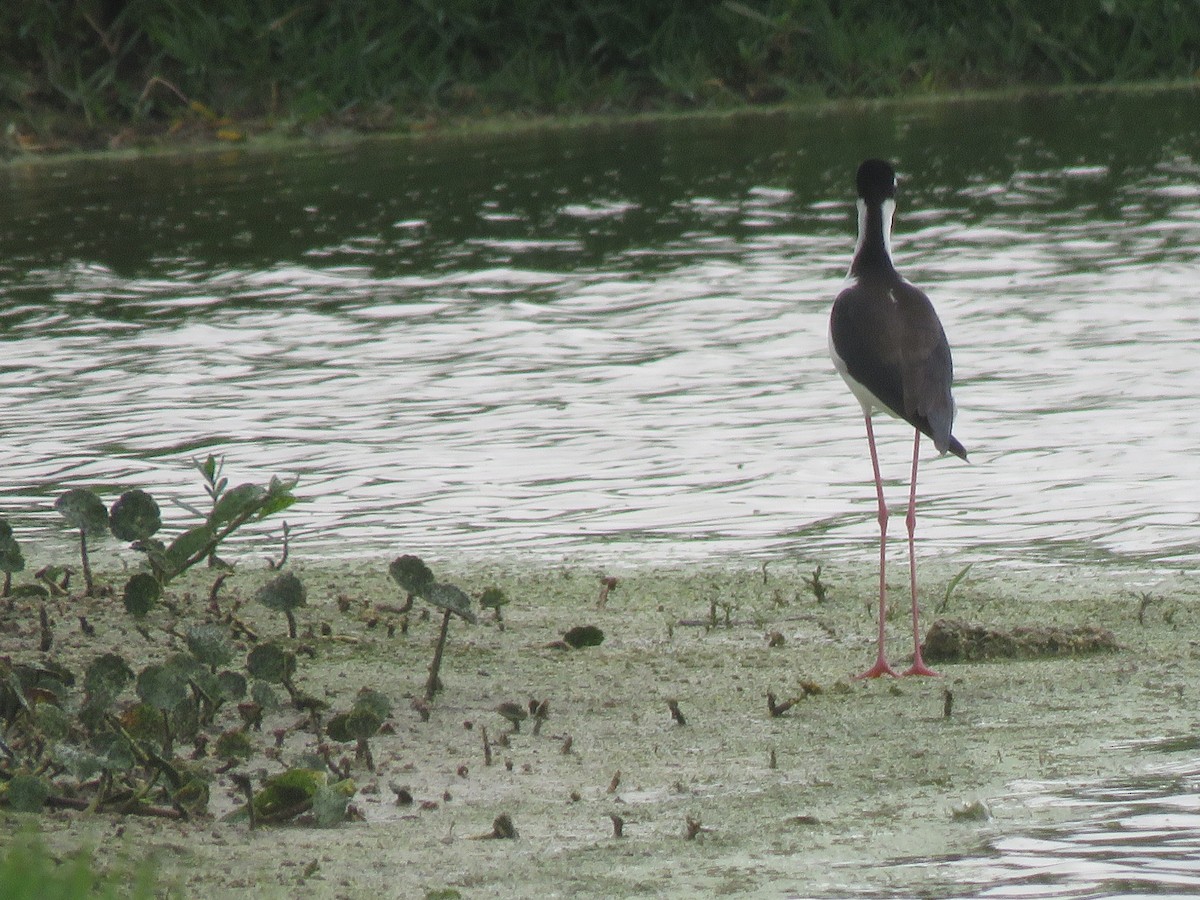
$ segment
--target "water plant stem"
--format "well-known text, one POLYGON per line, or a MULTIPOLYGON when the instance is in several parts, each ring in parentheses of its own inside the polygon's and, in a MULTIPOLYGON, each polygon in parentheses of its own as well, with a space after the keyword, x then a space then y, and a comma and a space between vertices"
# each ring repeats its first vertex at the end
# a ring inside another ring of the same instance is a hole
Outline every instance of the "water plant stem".
POLYGON ((430 666, 429 675, 425 690, 424 699, 426 703, 431 702, 434 696, 442 687, 439 677, 439 672, 448 632, 449 623, 452 615, 450 609, 444 612, 439 635, 433 659, 430 666))

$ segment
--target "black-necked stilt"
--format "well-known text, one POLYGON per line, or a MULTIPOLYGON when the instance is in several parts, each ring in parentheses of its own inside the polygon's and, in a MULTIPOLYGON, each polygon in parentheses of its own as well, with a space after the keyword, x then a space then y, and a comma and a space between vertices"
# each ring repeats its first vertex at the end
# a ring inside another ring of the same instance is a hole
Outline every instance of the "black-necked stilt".
POLYGON ((915 428, 908 510, 906 523, 908 533, 914 649, 912 665, 903 674, 935 675, 922 659, 920 637, 914 538, 917 471, 921 433, 930 436, 940 454, 948 451, 966 460, 966 449, 950 434, 956 408, 951 394, 952 374, 951 352, 941 324, 928 297, 898 274, 891 259, 891 225, 895 208, 896 176, 893 167, 880 159, 865 160, 857 170, 858 210, 858 239, 849 274, 850 284, 838 295, 831 310, 829 340, 833 363, 863 408, 877 494, 880 543, 877 661, 859 677, 868 678, 897 674, 888 663, 885 653, 886 590, 885 571, 888 514, 872 426, 872 413, 879 409, 907 422, 915 428))

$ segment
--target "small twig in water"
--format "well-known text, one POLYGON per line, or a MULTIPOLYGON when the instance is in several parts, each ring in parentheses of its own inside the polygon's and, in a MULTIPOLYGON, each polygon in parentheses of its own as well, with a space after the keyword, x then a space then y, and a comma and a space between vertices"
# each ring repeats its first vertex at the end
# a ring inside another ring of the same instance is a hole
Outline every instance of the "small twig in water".
POLYGON ((667 703, 669 709, 672 717, 678 725, 682 726, 687 724, 685 718, 680 710, 678 701, 670 698, 667 703))
POLYGON ((253 800, 253 788, 249 777, 240 773, 230 773, 230 778, 239 789, 241 789, 246 798, 248 816, 249 818, 249 827, 252 831, 257 827, 257 823, 253 800))
POLYGON ((290 530, 287 522, 285 520, 282 524, 282 554, 280 558, 277 562, 270 558, 267 558, 267 564, 269 569, 274 570, 282 569, 288 559, 289 549, 289 538, 290 530))
POLYGON ((828 595, 826 586, 821 581, 822 566, 818 565, 814 570, 811 577, 803 577, 804 582, 808 586, 814 597, 817 604, 823 604, 826 600, 828 595))
POLYGON ((793 698, 782 703, 777 703, 776 695, 772 692, 767 692, 767 700, 768 710, 771 717, 777 717, 781 716, 794 706, 801 698, 793 698))
MULTIPOLYGON (((532 734, 539 735, 542 726, 548 717, 548 700, 543 700, 533 708, 532 714, 533 718, 532 734)), ((533 701, 531 701, 531 706, 533 705, 533 701)))
POLYGON ((491 832, 475 836, 473 839, 477 840, 498 839, 514 839, 518 837, 517 831, 510 815, 506 813, 502 813, 494 819, 491 832))
POLYGON ((215 578, 209 594, 209 612, 219 616, 221 613, 218 600, 218 595, 223 583, 230 573, 227 571, 219 573, 215 578))
POLYGON ((616 814, 611 813, 609 814, 613 827, 613 838, 623 838, 623 833, 624 819, 620 816, 616 814))
POLYGON ((605 608, 610 591, 614 590, 618 583, 618 579, 614 577, 602 577, 597 606, 601 609, 605 608))
POLYGON ((1151 605, 1158 600, 1151 592, 1140 592, 1139 597, 1139 603, 1137 613, 1137 618, 1139 625, 1145 626, 1145 616, 1146 612, 1151 605))
POLYGON ((44 602, 40 607, 39 615, 40 629, 40 651, 44 653, 49 651, 53 642, 53 631, 50 625, 48 614, 44 602))

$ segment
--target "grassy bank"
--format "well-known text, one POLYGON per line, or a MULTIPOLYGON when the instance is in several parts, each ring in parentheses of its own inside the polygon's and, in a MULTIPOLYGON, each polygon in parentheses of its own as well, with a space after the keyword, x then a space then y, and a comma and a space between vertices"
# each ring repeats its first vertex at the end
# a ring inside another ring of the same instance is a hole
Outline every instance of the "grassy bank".
POLYGON ((154 0, 33 0, 5 5, 0 14, 0 108, 9 152, 125 145, 154 138, 238 140, 251 131, 333 127, 389 131, 431 126, 448 117, 604 114, 739 106, 829 97, 866 97, 1029 84, 1061 85, 1193 78, 1200 69, 1200 19, 1187 4, 1137 0, 1056 4, 1019 0, 1000 5, 968 2, 879 4, 868 0, 752 0, 560 3, 549 0, 435 2, 330 4, 224 0, 203 5, 154 0))

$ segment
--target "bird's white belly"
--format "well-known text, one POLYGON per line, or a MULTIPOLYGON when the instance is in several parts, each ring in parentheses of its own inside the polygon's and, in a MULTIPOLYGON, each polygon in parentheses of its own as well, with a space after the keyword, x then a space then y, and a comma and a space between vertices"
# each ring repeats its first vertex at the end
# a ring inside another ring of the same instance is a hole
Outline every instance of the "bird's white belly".
POLYGON ((865 415, 872 415, 874 411, 882 411, 894 418, 900 418, 895 412, 883 404, 873 395, 871 391, 851 376, 845 362, 836 351, 831 328, 828 334, 828 343, 829 353, 835 368, 838 373, 846 383, 862 407, 865 415))

